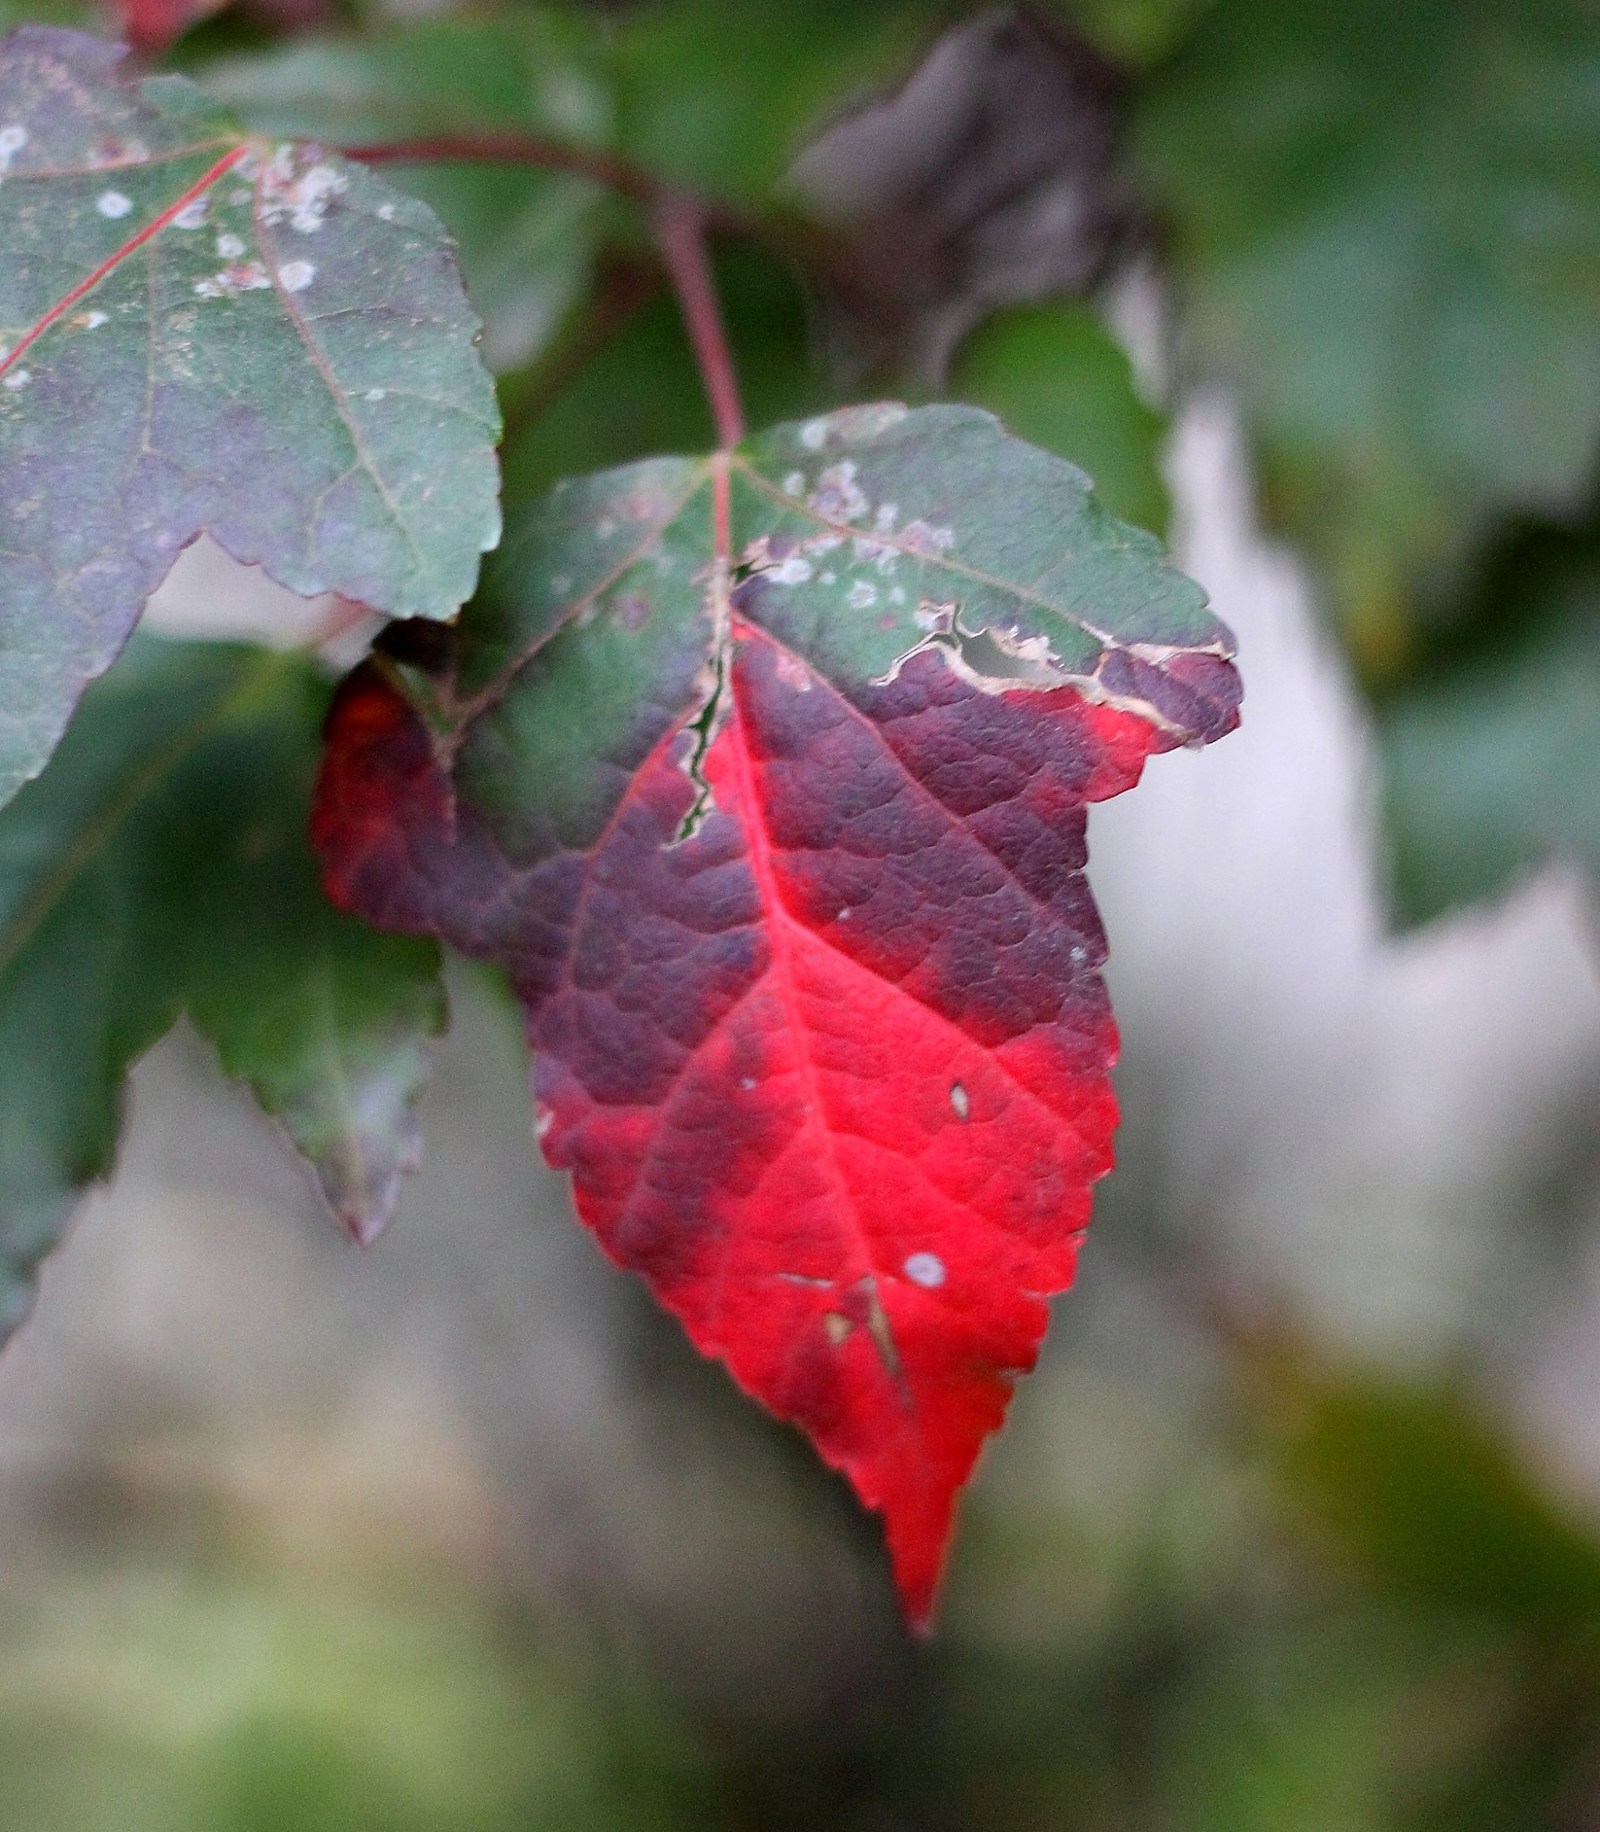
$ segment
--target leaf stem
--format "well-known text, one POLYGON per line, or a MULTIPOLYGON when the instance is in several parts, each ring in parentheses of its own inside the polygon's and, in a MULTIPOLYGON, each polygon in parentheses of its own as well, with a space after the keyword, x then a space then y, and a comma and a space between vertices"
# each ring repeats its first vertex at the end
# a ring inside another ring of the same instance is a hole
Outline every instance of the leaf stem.
POLYGON ((698 201, 681 194, 669 194, 658 201, 652 213, 658 244, 678 298, 711 410, 719 449, 726 452, 742 442, 745 430, 742 405, 710 264, 706 238, 706 213, 698 201))

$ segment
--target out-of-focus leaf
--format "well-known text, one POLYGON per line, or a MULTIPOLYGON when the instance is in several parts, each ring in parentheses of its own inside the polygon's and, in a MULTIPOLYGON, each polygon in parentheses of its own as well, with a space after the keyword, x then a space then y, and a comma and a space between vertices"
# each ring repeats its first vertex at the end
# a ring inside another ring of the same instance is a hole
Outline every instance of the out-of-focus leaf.
POLYGON ((1600 1632, 1600 1538, 1585 1530, 1540 1487, 1507 1436, 1467 1401, 1451 1390, 1409 1385, 1319 1363, 1300 1352, 1291 1359, 1275 1354, 1261 1363, 1266 1385, 1256 1396, 1267 1430, 1267 1451, 1286 1498, 1310 1530, 1378 1592, 1415 1605, 1564 1634, 1600 1632))
POLYGON ((1502 891, 1530 870, 1553 859, 1574 860, 1600 881, 1600 525, 1582 531, 1538 531, 1509 542, 1488 568, 1472 622, 1450 643, 1441 642, 1377 705, 1394 906, 1403 921, 1422 921, 1459 904, 1502 891))
POLYGON ((92 29, 98 24, 104 26, 104 13, 90 0, 0 0, 0 32, 7 32, 18 26, 31 23, 43 23, 75 28, 92 29))
POLYGON ((7 1596, 7 1634, 0 1648, 0 1747, 11 1826, 27 1832, 691 1832, 723 1828, 715 1789, 679 1728, 640 1698, 618 1720, 614 1699, 539 1638, 509 1631, 490 1594, 434 1584, 369 1589, 328 1567, 239 1569, 212 1547, 187 1562, 94 1561, 29 1584, 25 1610, 7 1596))
POLYGON ((158 57, 191 25, 219 10, 228 0, 117 0, 116 11, 121 37, 143 56, 158 57))
MULTIPOLYGON (((583 146, 608 138, 613 112, 597 27, 577 13, 531 6, 480 17, 449 16, 384 27, 368 35, 301 40, 277 52, 214 63, 196 72, 205 89, 263 131, 350 146, 448 134, 526 132, 583 146)), ((496 369, 511 369, 534 359, 587 287, 605 214, 603 196, 593 184, 575 177, 516 165, 419 163, 402 167, 406 187, 432 206, 455 239, 472 304, 485 321, 485 355, 496 369)))
POLYGON ((1585 501, 1600 436, 1600 12, 1587 0, 1217 0, 1143 104, 1142 163, 1169 214, 1190 332, 1202 363, 1240 388, 1279 520, 1325 562, 1356 661, 1372 679, 1385 679, 1410 652, 1417 622, 1494 519, 1508 511, 1564 513, 1585 501))
POLYGON ((721 196, 763 199, 777 186, 809 133, 901 73, 930 32, 930 8, 899 0, 864 6, 855 0, 648 0, 620 16, 615 54, 620 142, 629 154, 658 175, 721 196))
POLYGON ((305 831, 328 686, 305 659, 231 645, 180 643, 137 637, 122 667, 94 688, 48 770, 0 814, 0 1338, 28 1307, 36 1262, 53 1244, 84 1185, 109 1171, 117 1141, 125 1069, 186 1010, 312 1162, 335 1209, 357 1237, 369 1237, 384 1220, 417 1147, 412 1109, 425 1076, 425 1044, 443 1025, 433 946, 379 934, 337 913, 321 894, 305 831))
POLYGON ((43 766, 86 683, 110 665, 179 549, 203 531, 301 594, 335 590, 386 613, 449 618, 472 589, 482 551, 498 539, 496 402, 453 258, 433 213, 363 170, 313 146, 252 140, 184 78, 137 79, 113 46, 77 33, 29 26, 0 41, 0 453, 0 802, 43 766))
POLYGON ((1087 298, 1127 244, 1138 220, 1120 154, 1126 85, 1120 73, 1084 39, 1022 9, 987 6, 942 34, 891 91, 852 112, 809 143, 794 169, 795 190, 848 241, 848 273, 833 297, 837 341, 859 373, 908 372, 928 381, 943 377, 958 346, 990 312, 1051 297, 1087 298))
POLYGON ((1171 508, 1158 464, 1165 419, 1136 392, 1129 360, 1090 307, 1072 301, 1045 306, 1020 308, 992 317, 963 347, 950 376, 950 392, 998 415, 1015 434, 1078 464, 1093 477, 1097 494, 1121 519, 1162 532, 1171 508))
MULTIPOLYGON (((1251 1623, 1236 1648, 1218 1648, 1191 1683, 1179 1711, 1168 1782, 1176 1823, 1191 1832, 1358 1832, 1444 1826, 1416 1810, 1471 1777, 1509 1702, 1515 1669, 1464 1629, 1423 1631, 1413 1620, 1368 1604, 1331 1614, 1299 1605, 1298 1619, 1251 1623)), ((1478 1823, 1512 1832, 1496 1819, 1478 1823)))
POLYGON ((1174 52, 1214 0, 1046 0, 1044 10, 1058 15, 1108 55, 1131 67, 1140 68, 1174 52))
POLYGON ((1283 1707, 1304 1679, 1304 1654, 1266 1634, 1246 1657, 1260 1683, 1255 1725, 1236 1699, 1213 1729, 1223 1760, 1213 1825, 1317 1826, 1320 1808, 1365 1775, 1366 1800, 1346 1799, 1355 1816, 1332 1823, 1412 1826, 1434 1832, 1535 1832, 1566 1820, 1577 1778, 1590 1772, 1597 1731, 1596 1682, 1600 1669, 1600 1535, 1551 1492, 1503 1425, 1455 1386, 1416 1384, 1342 1363, 1291 1332, 1247 1348, 1245 1394, 1278 1495, 1301 1540, 1352 1586, 1339 1613, 1357 1610, 1369 1626, 1335 1631, 1358 1700, 1370 1709, 1384 1641, 1401 1634, 1413 1697, 1386 1729, 1351 1719, 1342 1738, 1325 1679, 1309 1717, 1283 1707))

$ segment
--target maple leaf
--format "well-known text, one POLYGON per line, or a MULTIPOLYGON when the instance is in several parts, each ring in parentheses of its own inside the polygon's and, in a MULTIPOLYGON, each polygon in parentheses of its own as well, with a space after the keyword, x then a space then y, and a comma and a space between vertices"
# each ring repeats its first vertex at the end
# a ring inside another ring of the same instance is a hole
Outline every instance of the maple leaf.
POLYGON ((0 40, 0 617, 0 803, 44 765, 86 684, 115 660, 148 597, 183 546, 203 532, 304 595, 334 590, 391 615, 449 618, 473 588, 481 552, 498 538, 495 398, 447 238, 431 212, 351 163, 309 144, 253 139, 182 78, 137 79, 115 47, 77 33, 27 26, 0 40))
POLYGON ((305 832, 329 683, 311 659, 233 644, 172 641, 141 633, 114 673, 94 685, 50 768, 0 813, 0 1343, 31 1305, 36 1264, 54 1246, 85 1184, 110 1172, 121 1123, 125 1072, 186 1011, 231 1074, 246 1082, 315 1169, 330 1204, 356 1238, 369 1239, 385 1221, 418 1147, 414 1109, 427 1074, 429 1041, 444 1025, 434 946, 378 933, 332 908, 320 891, 305 832))
POLYGON ((1086 805, 1131 786, 1149 753, 1220 736, 1238 721, 1230 637, 1152 540, 1108 516, 1077 469, 1014 439, 977 409, 860 407, 785 428, 707 461, 657 460, 556 488, 498 564, 447 654, 443 633, 403 625, 335 700, 313 829, 333 898, 389 927, 435 934, 506 967, 528 1014, 540 1138, 550 1163, 573 1171, 579 1214, 753 1395, 801 1427, 885 1521, 899 1588, 914 1622, 930 1617, 957 1493, 1042 1340, 1048 1295, 1069 1285, 1094 1181, 1110 1169, 1116 1034, 1100 972, 1106 946, 1084 874, 1086 805))

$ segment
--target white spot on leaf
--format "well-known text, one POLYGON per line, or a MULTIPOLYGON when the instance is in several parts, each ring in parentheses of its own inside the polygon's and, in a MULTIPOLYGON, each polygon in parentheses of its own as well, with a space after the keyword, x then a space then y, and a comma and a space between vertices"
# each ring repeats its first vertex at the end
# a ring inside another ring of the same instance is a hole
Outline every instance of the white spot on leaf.
POLYGON ((213 275, 195 283, 194 292, 202 298, 232 298, 243 292, 268 289, 272 283, 264 264, 258 260, 235 263, 213 275))
POLYGON ((800 429, 798 437, 801 444, 808 450, 817 451, 822 449, 826 442, 829 428, 827 418, 817 418, 805 423, 800 429))
POLYGON ((245 244, 241 238, 231 233, 224 233, 217 236, 215 244, 216 254, 226 260, 236 260, 245 254, 245 244))
POLYGON ((99 196, 95 206, 98 213, 109 219, 120 219, 130 213, 134 207, 131 199, 119 191, 108 189, 99 196))
POLYGON ((204 196, 191 202, 175 215, 171 225, 181 230, 192 231, 204 226, 209 200, 204 196))
POLYGON ((947 1275, 945 1265, 939 1257, 929 1252, 916 1252, 907 1257, 903 1266, 904 1275, 914 1283, 926 1289, 936 1289, 944 1283, 947 1275))
POLYGON ((775 666, 776 676, 796 692, 809 693, 813 684, 810 673, 800 660, 786 651, 780 651, 775 666))
POLYGON ((261 217, 271 225, 287 218, 291 227, 302 235, 319 232, 332 199, 348 188, 349 179, 330 163, 318 162, 298 171, 296 161, 303 151, 288 143, 279 144, 259 177, 261 217))
POLYGON ((286 262, 279 271, 279 278, 285 290, 291 293, 297 293, 305 290, 313 281, 316 271, 314 264, 303 260, 286 262))
POLYGON ((829 520, 851 522, 866 514, 870 506, 867 498, 856 482, 858 468, 854 461, 846 460, 826 468, 819 476, 817 486, 808 500, 811 508, 819 515, 829 520))
POLYGON ((954 545, 954 533, 950 528, 934 525, 918 518, 907 524, 900 536, 901 544, 917 554, 932 558, 947 551, 954 545))
POLYGON ((872 585, 864 581, 859 581, 852 585, 846 596, 846 602, 851 609, 862 610, 870 607, 877 602, 877 589, 872 585))
POLYGON ((970 1099, 962 1083, 956 1082, 950 1089, 950 1104, 958 1119, 965 1123, 968 1119, 970 1112, 970 1099))
POLYGON ((31 378, 31 371, 25 368, 19 368, 8 373, 0 380, 5 388, 12 391, 18 390, 27 385, 31 378))

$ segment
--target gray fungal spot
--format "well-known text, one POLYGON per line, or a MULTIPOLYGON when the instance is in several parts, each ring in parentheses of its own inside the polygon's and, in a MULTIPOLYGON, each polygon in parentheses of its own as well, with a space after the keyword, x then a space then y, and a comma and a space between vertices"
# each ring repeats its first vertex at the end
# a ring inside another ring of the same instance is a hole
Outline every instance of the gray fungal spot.
POLYGON ((947 1274, 943 1261, 935 1254, 923 1250, 909 1255, 903 1265, 904 1274, 912 1282, 925 1289, 937 1289, 945 1282, 947 1274))

